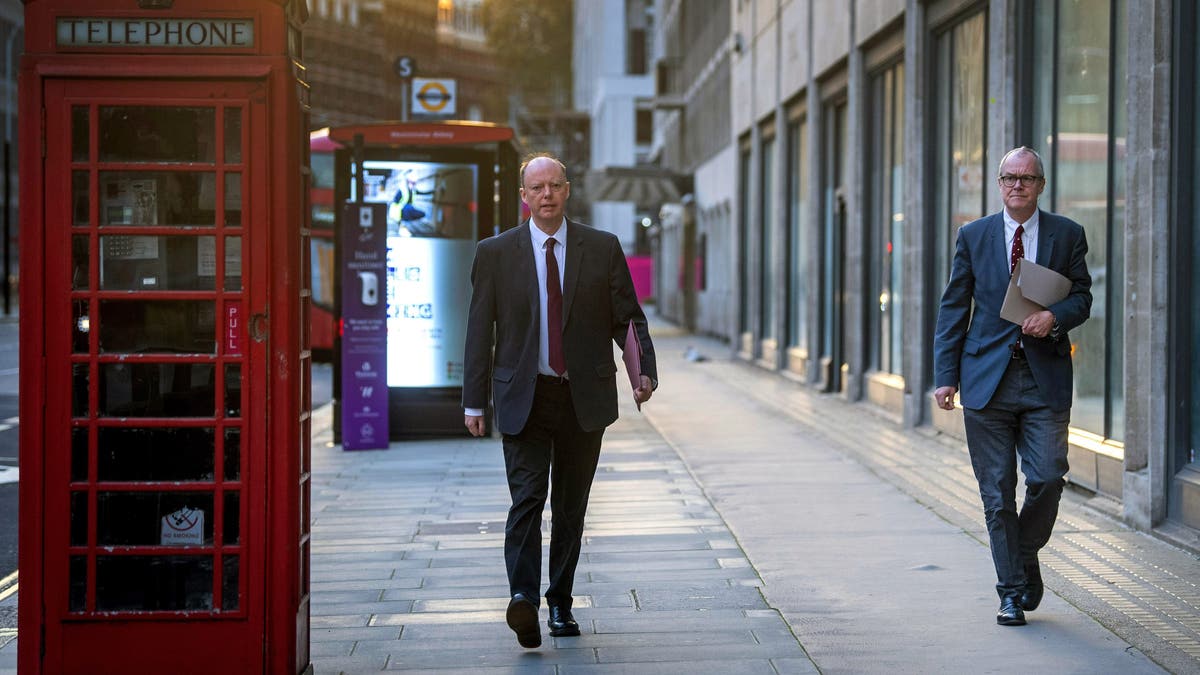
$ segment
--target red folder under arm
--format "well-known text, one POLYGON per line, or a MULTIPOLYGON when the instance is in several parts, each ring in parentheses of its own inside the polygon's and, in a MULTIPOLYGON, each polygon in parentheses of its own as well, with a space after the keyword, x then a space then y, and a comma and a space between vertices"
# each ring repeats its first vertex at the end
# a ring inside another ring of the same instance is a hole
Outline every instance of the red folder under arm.
MULTIPOLYGON (((634 325, 632 321, 628 325, 623 351, 623 360, 632 388, 635 390, 641 387, 641 349, 634 325)), ((635 397, 635 402, 640 412, 640 403, 635 397)))

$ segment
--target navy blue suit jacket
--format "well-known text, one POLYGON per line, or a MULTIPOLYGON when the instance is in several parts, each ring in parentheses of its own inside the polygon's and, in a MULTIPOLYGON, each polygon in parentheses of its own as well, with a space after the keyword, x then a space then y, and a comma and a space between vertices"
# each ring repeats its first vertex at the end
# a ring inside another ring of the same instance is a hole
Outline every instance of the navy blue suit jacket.
POLYGON ((963 407, 982 410, 989 403, 1011 359, 1010 346, 1020 337, 1034 378, 1048 406, 1057 411, 1071 407, 1073 382, 1068 331, 1082 324, 1089 316, 1092 302, 1091 279, 1085 259, 1088 248, 1083 228, 1069 218, 1039 210, 1037 263, 1066 276, 1073 284, 1066 298, 1049 307, 1060 327, 1058 340, 1021 335, 1019 326, 999 317, 1010 277, 1010 262, 1002 213, 995 213, 960 227, 950 278, 940 304, 934 338, 935 387, 952 386, 958 387, 963 407))
MULTIPOLYGON (((538 368, 540 331, 539 290, 528 219, 519 226, 479 242, 471 274, 473 287, 466 334, 463 407, 485 409, 491 391, 501 433, 517 434, 524 428, 532 407, 538 368)), ((617 371, 613 351, 614 341, 623 348, 628 326, 632 320, 641 345, 641 373, 657 381, 655 354, 644 313, 637 300, 626 259, 617 236, 568 219, 563 288, 563 346, 572 400, 581 429, 592 431, 602 429, 617 419, 617 371)))

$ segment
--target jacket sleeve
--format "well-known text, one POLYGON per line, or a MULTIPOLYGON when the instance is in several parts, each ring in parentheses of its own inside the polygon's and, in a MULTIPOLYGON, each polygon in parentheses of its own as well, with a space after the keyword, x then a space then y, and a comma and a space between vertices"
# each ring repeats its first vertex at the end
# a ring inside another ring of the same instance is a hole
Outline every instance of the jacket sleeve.
POLYGON ((614 237, 610 240, 609 263, 609 285, 613 315, 612 338, 623 350, 629 323, 632 321, 641 347, 641 372, 657 384, 658 378, 654 348, 648 329, 647 319, 638 301, 626 258, 618 240, 614 237))
POLYGON ((485 242, 481 242, 477 247, 471 271, 472 291, 468 314, 465 344, 463 393, 462 404, 464 408, 485 409, 488 405, 490 392, 489 385, 496 315, 495 286, 491 271, 493 267, 491 259, 492 254, 485 242))
POLYGON ((952 264, 950 279, 943 294, 938 311, 934 339, 934 387, 950 386, 960 387, 960 365, 963 346, 969 324, 975 280, 971 254, 967 240, 960 227, 956 242, 956 249, 952 264))
POLYGON ((1086 262, 1088 247, 1083 227, 1075 224, 1074 228, 1075 236, 1072 246, 1068 266, 1063 275, 1072 281, 1072 286, 1068 294, 1064 299, 1047 308, 1053 313, 1063 333, 1080 325, 1089 318, 1093 298, 1090 290, 1092 281, 1086 262))

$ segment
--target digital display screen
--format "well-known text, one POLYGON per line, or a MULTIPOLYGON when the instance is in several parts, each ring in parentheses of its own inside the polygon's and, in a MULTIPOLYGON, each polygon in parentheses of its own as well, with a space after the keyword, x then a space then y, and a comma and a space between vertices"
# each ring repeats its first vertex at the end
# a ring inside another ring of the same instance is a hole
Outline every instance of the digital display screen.
POLYGON ((476 243, 477 220, 478 170, 474 164, 364 160, 364 201, 387 204, 387 383, 389 387, 453 387, 462 385, 467 310, 471 291, 469 276, 476 243))

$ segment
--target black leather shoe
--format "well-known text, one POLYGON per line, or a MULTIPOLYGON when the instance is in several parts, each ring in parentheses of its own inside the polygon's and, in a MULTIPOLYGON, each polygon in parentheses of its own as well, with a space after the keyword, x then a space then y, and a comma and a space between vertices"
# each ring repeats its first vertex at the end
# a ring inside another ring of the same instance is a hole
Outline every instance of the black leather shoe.
POLYGON ((547 623, 552 637, 580 636, 580 628, 573 616, 570 609, 555 605, 549 605, 549 618, 547 623))
POLYGON ((999 625, 1012 626, 1025 625, 1026 623, 1023 610, 1020 607, 1018 598, 1014 597, 1007 597, 1002 600, 996 619, 999 625))
POLYGON ((1040 567, 1036 561, 1024 567, 1027 580, 1025 587, 1022 592, 1020 598, 1020 602, 1021 608, 1025 611, 1032 611, 1038 608, 1043 597, 1044 593, 1044 584, 1040 572, 1040 567))
POLYGON ((506 612, 506 623, 516 633, 519 644, 526 648, 538 648, 542 643, 537 605, 522 593, 516 593, 512 598, 506 612))

